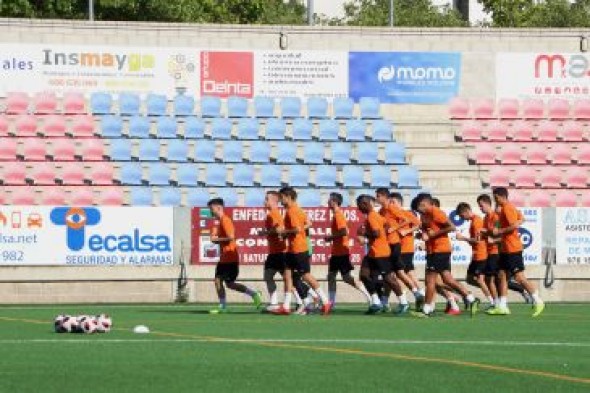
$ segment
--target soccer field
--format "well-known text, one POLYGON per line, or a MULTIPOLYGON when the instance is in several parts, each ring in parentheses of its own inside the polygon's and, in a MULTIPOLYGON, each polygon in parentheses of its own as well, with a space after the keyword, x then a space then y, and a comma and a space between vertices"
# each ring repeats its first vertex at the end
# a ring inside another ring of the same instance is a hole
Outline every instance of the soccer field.
POLYGON ((389 392, 393 391, 440 392, 485 392, 494 391, 545 392, 549 391, 590 392, 590 304, 550 304, 539 319, 531 319, 529 306, 514 305, 510 317, 491 317, 481 314, 471 319, 467 314, 457 317, 438 316, 427 319, 387 315, 363 316, 363 306, 340 307, 331 316, 278 316, 261 314, 246 306, 237 306, 227 315, 209 315, 203 305, 81 306, 56 306, 0 307, 0 392, 62 392, 76 391, 109 392, 309 392, 342 391, 389 392), (89 335, 52 333, 53 317, 59 313, 91 314, 109 312, 116 326, 112 333, 89 335), (133 334, 130 329, 139 323, 149 326, 153 333, 146 335, 133 334))

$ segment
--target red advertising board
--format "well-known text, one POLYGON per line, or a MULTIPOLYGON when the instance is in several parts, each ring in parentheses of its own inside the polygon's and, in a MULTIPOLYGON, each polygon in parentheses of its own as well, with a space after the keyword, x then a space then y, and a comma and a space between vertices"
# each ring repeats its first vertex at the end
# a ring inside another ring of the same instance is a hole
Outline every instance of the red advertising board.
MULTIPOLYGON (((264 221, 266 217, 266 212, 264 208, 227 208, 226 212, 233 220, 235 227, 239 254, 241 259, 240 263, 246 265, 263 265, 267 255, 267 241, 265 237, 256 236, 257 232, 264 227, 264 221)), ((192 239, 191 264, 198 264, 217 263, 219 255, 218 247, 210 242, 210 231, 216 221, 211 215, 209 209, 196 208, 192 210, 192 239)), ((331 244, 324 241, 324 237, 330 233, 331 219, 331 213, 328 208, 304 208, 312 224, 310 231, 310 236, 313 247, 312 264, 327 264, 330 254, 331 244)), ((359 264, 364 254, 364 246, 357 241, 355 235, 364 218, 356 208, 343 208, 344 213, 348 220, 350 237, 351 261, 355 264, 359 264)))
POLYGON ((203 51, 201 54, 201 96, 212 96, 224 98, 231 96, 235 96, 247 98, 252 98, 254 89, 254 56, 253 52, 232 52, 210 51, 203 51))

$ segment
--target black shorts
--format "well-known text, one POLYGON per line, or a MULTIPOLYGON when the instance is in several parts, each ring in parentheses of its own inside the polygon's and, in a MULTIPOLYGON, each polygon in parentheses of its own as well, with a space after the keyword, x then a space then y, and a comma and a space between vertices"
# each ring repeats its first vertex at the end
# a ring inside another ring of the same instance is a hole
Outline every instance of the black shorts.
POLYGON ((307 251, 300 253, 295 253, 297 254, 289 253, 286 254, 286 266, 292 270, 297 272, 300 274, 305 274, 310 272, 310 257, 307 251))
POLYGON ((350 261, 350 255, 341 255, 339 256, 331 256, 329 260, 329 272, 332 273, 336 272, 340 272, 342 276, 349 274, 349 273, 355 269, 350 261))
POLYGON ((238 276, 239 272, 239 263, 218 263, 216 267, 215 273, 215 277, 220 279, 226 283, 231 283, 235 282, 238 276))
POLYGON ((401 261, 404 267, 404 271, 407 273, 411 271, 415 270, 414 263, 414 253, 401 253, 401 261))
POLYGON ((286 264, 286 257, 285 253, 276 253, 274 254, 269 254, 265 262, 264 269, 267 270, 273 270, 281 273, 284 272, 286 264))
POLYGON ((374 258, 368 257, 367 260, 372 274, 377 274, 382 276, 386 276, 392 272, 391 261, 390 257, 374 258))
POLYGON ((498 262, 499 269, 503 270, 507 272, 512 275, 525 270, 524 262, 522 252, 518 252, 516 253, 504 253, 500 254, 499 259, 499 264, 498 262))
POLYGON ((370 269, 369 261, 369 257, 365 255, 362 260, 361 263, 361 269, 370 269))
POLYGON ((489 254, 486 262, 485 275, 488 276, 496 276, 498 272, 498 265, 499 255, 497 254, 489 254))
POLYGON ((435 272, 440 273, 444 271, 451 271, 451 265, 450 263, 451 259, 451 253, 433 253, 428 256, 426 260, 427 261, 426 266, 426 270, 435 272))
POLYGON ((476 276, 485 274, 484 273, 487 265, 487 260, 479 260, 481 261, 472 260, 468 267, 467 274, 476 276))
POLYGON ((391 252, 390 259, 392 269, 394 272, 402 270, 404 270, 404 265, 402 264, 401 257, 401 244, 397 243, 398 244, 390 244, 390 248, 391 252))

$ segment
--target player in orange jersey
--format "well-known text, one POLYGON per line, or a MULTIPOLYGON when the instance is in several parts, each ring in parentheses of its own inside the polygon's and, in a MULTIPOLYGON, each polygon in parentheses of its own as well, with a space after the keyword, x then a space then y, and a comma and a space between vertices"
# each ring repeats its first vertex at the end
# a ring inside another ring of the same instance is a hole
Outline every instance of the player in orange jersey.
POLYGON ((215 198, 208 201, 208 206, 214 216, 218 221, 217 225, 213 228, 211 236, 211 241, 220 246, 220 258, 215 270, 215 285, 219 300, 219 307, 210 311, 213 314, 226 313, 227 309, 225 286, 233 290, 249 295, 258 309, 262 304, 261 294, 236 281, 239 274, 239 256, 235 239, 235 232, 233 223, 231 219, 224 211, 224 201, 220 198, 215 198))

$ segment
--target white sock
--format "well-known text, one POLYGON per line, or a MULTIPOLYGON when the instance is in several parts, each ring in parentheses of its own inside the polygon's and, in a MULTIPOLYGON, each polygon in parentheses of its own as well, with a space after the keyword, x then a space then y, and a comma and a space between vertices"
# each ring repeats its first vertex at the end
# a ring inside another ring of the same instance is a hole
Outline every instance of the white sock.
POLYGON ((293 294, 295 298, 296 302, 297 305, 301 305, 302 304, 302 300, 297 291, 298 290, 293 290, 293 294))
POLYGON ((314 298, 318 298, 319 294, 318 296, 318 291, 319 290, 321 290, 319 287, 318 290, 316 290, 315 290, 311 288, 309 288, 308 292, 308 296, 309 295, 314 298))
POLYGON ((372 300, 372 304, 375 305, 381 305, 381 301, 378 295, 376 294, 374 294, 371 296, 372 300))
POLYGON ((332 304, 334 304, 336 299, 336 291, 329 291, 329 299, 332 304))
POLYGON ((420 294, 424 297, 425 297, 425 290, 424 288, 420 288, 419 291, 420 294))
POLYGON ((368 303, 371 303, 371 296, 366 289, 363 284, 359 284, 358 290, 366 297, 368 303))
POLYGON ((313 304, 313 299, 312 297, 308 295, 307 297, 303 299, 303 305, 307 306, 311 304, 312 302, 313 304))
POLYGON ((399 299, 399 303, 402 305, 407 305, 408 303, 408 302, 405 291, 404 293, 403 291, 402 294, 398 297, 399 299))
POLYGON ((543 302, 543 301, 540 297, 538 291, 535 291, 535 292, 531 294, 533 301, 534 304, 542 304, 543 302))
POLYGON ((499 306, 500 304, 499 298, 497 297, 495 298, 494 299, 494 305, 499 306))
POLYGON ((473 294, 471 293, 469 293, 466 297, 467 302, 471 303, 472 302, 476 299, 475 298, 473 294))
POLYGON ((219 300, 220 309, 221 308, 225 308, 226 306, 226 299, 225 297, 221 297, 219 300))
POLYGON ((252 297, 254 297, 255 296, 257 292, 253 290, 250 288, 246 288, 246 294, 252 297))
POLYGON ((492 296, 488 296, 488 300, 490 304, 490 305, 494 305, 495 303, 494 298, 492 296))
POLYGON ((507 298, 504 296, 500 296, 499 299, 499 304, 501 308, 507 308, 508 306, 507 302, 507 298))
POLYGON ((459 307, 454 297, 451 297, 448 301, 452 310, 459 310, 459 307))
POLYGON ((270 304, 273 305, 277 305, 278 303, 278 293, 276 290, 270 293, 270 304))
POLYGON ((418 298, 423 297, 419 290, 417 289, 412 289, 412 292, 415 298, 418 298))
MULTIPOLYGON (((323 304, 327 304, 329 303, 329 299, 327 298, 325 294, 321 288, 319 288, 315 290, 315 291, 319 297, 322 303, 323 304)), ((312 293, 310 289, 310 294, 312 293)))
POLYGON ((291 298, 292 294, 290 292, 286 292, 285 294, 284 301, 284 308, 288 310, 290 309, 291 302, 291 298))
POLYGON ((430 314, 433 310, 432 306, 429 304, 425 303, 423 306, 423 313, 426 314, 430 314))

